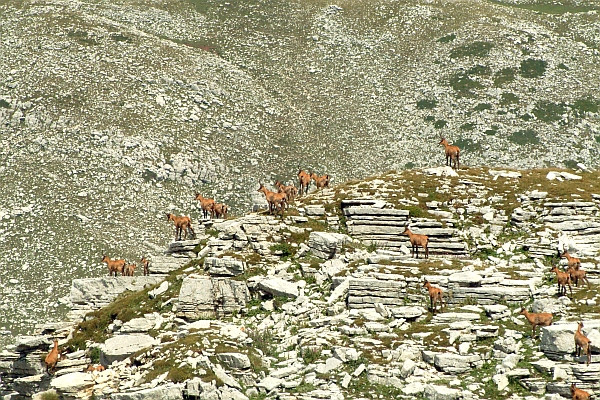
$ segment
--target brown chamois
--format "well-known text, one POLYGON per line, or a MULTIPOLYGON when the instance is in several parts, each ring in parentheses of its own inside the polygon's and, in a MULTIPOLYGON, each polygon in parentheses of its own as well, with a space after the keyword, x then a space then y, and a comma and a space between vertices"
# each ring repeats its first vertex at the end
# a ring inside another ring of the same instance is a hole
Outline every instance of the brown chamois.
POLYGON ((58 361, 59 360, 58 341, 56 338, 53 343, 54 343, 53 347, 50 351, 46 356, 44 360, 44 361, 46 365, 46 372, 50 374, 53 369, 55 368, 58 361))
POLYGON ((425 280, 423 285, 428 291, 432 312, 434 315, 436 311, 438 300, 440 304, 440 310, 442 310, 444 305, 443 300, 443 293, 441 289, 432 286, 431 283, 425 280))
POLYGON ((535 328, 538 326, 548 326, 552 324, 553 315, 550 313, 530 313, 523 307, 520 314, 525 316, 525 317, 529 322, 532 326, 532 339, 535 338, 535 328))
POLYGON ((149 274, 149 260, 144 257, 142 257, 140 261, 143 267, 143 274, 144 276, 148 276, 149 274))
POLYGON ((85 371, 86 372, 100 372, 105 371, 106 368, 102 365, 95 366, 92 364, 90 364, 85 371))
POLYGON ((459 169, 460 161, 459 163, 460 148, 454 145, 450 145, 446 139, 442 137, 439 143, 445 147, 446 165, 450 165, 452 168, 452 162, 454 162, 454 169, 459 169))
POLYGON ((136 270, 137 266, 135 263, 131 263, 126 265, 125 265, 123 273, 124 276, 134 276, 135 268, 136 270))
POLYGON ((318 190, 323 190, 326 186, 328 189, 329 185, 330 179, 329 175, 318 176, 317 174, 313 173, 310 174, 311 179, 315 181, 315 184, 318 190))
POLYGON ((274 210, 279 209, 281 212, 282 218, 285 209, 286 203, 286 199, 287 195, 284 192, 280 193, 276 193, 269 190, 261 183, 259 183, 260 187, 259 186, 258 192, 262 192, 265 196, 269 206, 269 213, 272 214, 274 210))
POLYGON ((575 383, 571 383, 573 384, 570 386, 571 395, 573 400, 590 400, 591 396, 589 393, 581 389, 577 388, 575 383))
POLYGON ((175 216, 174 214, 166 213, 167 222, 173 220, 175 227, 175 240, 181 240, 182 233, 185 232, 185 240, 188 236, 188 231, 192 237, 195 237, 195 233, 192 227, 192 222, 190 218, 186 216, 175 216))
POLYGON ((572 297, 571 277, 569 273, 560 271, 557 266, 552 266, 554 267, 550 271, 556 274, 558 289, 558 296, 566 295, 566 287, 568 284, 570 291, 572 297))
POLYGON ((305 195, 308 193, 308 188, 310 184, 311 180, 311 178, 309 174, 304 171, 298 166, 299 171, 297 175, 298 175, 299 183, 299 195, 303 195, 303 190, 305 195))
POLYGON ((583 327, 583 322, 579 322, 577 330, 574 335, 575 346, 576 350, 576 355, 578 358, 583 350, 587 357, 587 365, 591 364, 591 340, 584 335, 581 330, 583 327))
POLYGON ((215 200, 210 198, 206 198, 202 196, 198 193, 196 193, 195 196, 195 200, 196 200, 200 201, 200 205, 203 212, 203 217, 204 219, 208 219, 208 215, 210 214, 212 219, 213 217, 214 219, 214 210, 215 200))
POLYGON ((561 255, 559 251, 559 256, 562 258, 566 258, 567 260, 568 267, 571 268, 571 267, 577 270, 581 267, 581 261, 579 258, 573 257, 566 251, 564 251, 561 255))
POLYGON ((582 283, 586 283, 589 289, 590 285, 589 281, 587 278, 587 273, 584 269, 580 268, 577 269, 573 267, 568 267, 567 271, 566 272, 570 275, 572 283, 573 282, 577 288, 580 280, 582 283))
POLYGON ((215 203, 213 207, 215 218, 222 218, 227 219, 228 207, 226 204, 222 203, 215 203))
POLYGON ((112 276, 114 274, 115 278, 117 276, 117 272, 123 275, 125 264, 126 266, 126 261, 122 259, 111 260, 108 256, 104 255, 101 261, 106 263, 109 271, 109 276, 112 276))
POLYGON ((278 189, 280 193, 282 192, 286 193, 287 197, 287 201, 288 203, 292 201, 294 201, 295 198, 298 194, 298 190, 293 184, 291 185, 285 185, 279 181, 276 181, 275 185, 279 188, 278 189))
POLYGON ((428 236, 419 234, 412 233, 406 225, 404 232, 403 230, 402 234, 408 235, 412 248, 411 252, 411 256, 418 258, 418 248, 419 246, 424 248, 425 256, 426 260, 428 257, 428 240, 429 242, 428 236))

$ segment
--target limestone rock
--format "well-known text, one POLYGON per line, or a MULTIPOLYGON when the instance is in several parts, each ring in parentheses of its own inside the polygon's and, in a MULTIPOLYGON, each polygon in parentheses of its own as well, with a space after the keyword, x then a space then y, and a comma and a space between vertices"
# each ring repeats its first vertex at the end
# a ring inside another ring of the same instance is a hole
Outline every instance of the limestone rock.
POLYGON ((450 388, 443 386, 429 384, 425 386, 424 393, 424 397, 429 400, 458 400, 461 396, 461 391, 457 389, 450 388))
POLYGON ((183 280, 179 295, 179 314, 189 319, 200 319, 206 316, 211 317, 218 315, 228 315, 234 312, 239 312, 246 304, 250 297, 248 289, 245 282, 232 280, 227 278, 213 278, 202 275, 190 275, 183 280))
POLYGON ((243 273, 246 267, 246 263, 240 260, 230 257, 217 258, 215 257, 206 257, 204 263, 204 269, 207 270, 210 275, 215 276, 235 276, 239 275, 243 273))
POLYGON ((160 342, 148 335, 142 334, 131 334, 129 335, 116 335, 106 340, 104 344, 100 346, 101 352, 101 357, 100 362, 104 365, 110 365, 115 361, 121 361, 128 357, 132 354, 142 349, 154 346, 160 342))
POLYGON ((308 246, 310 247, 312 253, 316 256, 323 259, 329 259, 334 257, 342 248, 343 244, 350 240, 347 235, 334 233, 318 232, 313 231, 310 234, 308 242, 308 246))
POLYGON ((265 292, 269 293, 274 296, 281 296, 285 297, 294 298, 298 297, 299 293, 298 287, 296 283, 284 280, 280 278, 269 278, 260 281, 257 286, 257 287, 265 292))
POLYGON ((226 364, 229 368, 240 369, 246 369, 251 367, 251 363, 247 355, 239 353, 220 353, 216 356, 222 363, 226 364))
POLYGON ((183 399, 182 390, 182 384, 173 384, 169 383, 169 384, 147 389, 131 392, 116 393, 111 395, 111 400, 176 400, 183 399))

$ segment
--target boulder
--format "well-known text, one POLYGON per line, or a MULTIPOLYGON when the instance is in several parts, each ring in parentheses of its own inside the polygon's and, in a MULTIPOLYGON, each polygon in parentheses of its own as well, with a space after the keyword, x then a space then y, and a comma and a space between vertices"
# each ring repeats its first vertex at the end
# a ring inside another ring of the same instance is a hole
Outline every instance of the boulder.
POLYGON ((74 279, 71 284, 70 299, 74 310, 82 309, 87 310, 92 310, 100 308, 110 303, 120 294, 126 291, 139 291, 148 286, 154 285, 162 281, 164 277, 156 276, 136 276, 132 277, 122 276, 116 277, 89 278, 81 279, 74 279))
POLYGON ((187 257, 160 256, 152 256, 150 260, 149 267, 149 272, 152 274, 166 274, 181 268, 190 261, 187 257))
MULTIPOLYGON (((548 358, 556 360, 562 359, 564 355, 574 353, 575 349, 574 338, 574 334, 577 329, 577 323, 565 323, 561 324, 555 324, 540 328, 540 350, 545 353, 548 358)), ((585 335, 595 335, 592 331, 600 329, 600 321, 583 321, 584 325, 582 330, 585 335)))
POLYGON ((246 267, 246 263, 240 260, 230 257, 217 258, 215 257, 205 257, 203 268, 212 276, 236 276, 241 275, 244 271, 246 267))
POLYGON ((153 299, 165 293, 168 289, 170 285, 168 281, 163 281, 159 286, 152 290, 148 292, 149 299, 153 299))
POLYGON ((84 393, 90 397, 94 383, 93 375, 82 372, 74 372, 72 373, 66 374, 53 379, 50 383, 50 386, 55 389, 58 394, 62 394, 65 398, 76 394, 80 396, 84 393))
POLYGON ((193 274, 184 278, 182 284, 179 295, 179 306, 178 315, 193 320, 201 319, 205 317, 213 317, 223 315, 228 315, 241 310, 250 298, 250 294, 246 283, 242 281, 235 281, 228 278, 214 278, 202 275, 197 275, 193 274))
POLYGON ((239 353, 220 353, 216 356, 222 363, 233 369, 246 369, 251 367, 251 363, 247 355, 239 353))
POLYGON ((448 277, 448 284, 450 285, 454 284, 463 287, 476 287, 481 286, 482 276, 474 272, 468 271, 464 271, 466 272, 461 272, 453 274, 448 277))
POLYGON ((169 383, 169 384, 152 388, 132 392, 116 393, 111 395, 110 399, 113 400, 176 400, 183 399, 182 390, 182 384, 173 384, 169 383))
POLYGON ((312 253, 317 257, 324 259, 328 259, 332 258, 341 251, 343 244, 344 244, 351 239, 347 235, 334 233, 320 232, 316 232, 312 231, 309 236, 308 245, 312 253))
POLYGON ((287 281, 280 278, 268 278, 270 279, 265 279, 259 282, 257 286, 259 289, 274 296, 280 296, 292 298, 296 298, 299 294, 298 285, 294 282, 287 281))
POLYGON ((456 400, 461 398, 461 391, 457 389, 450 388, 443 386, 429 384, 425 386, 423 395, 426 399, 431 400, 456 400))
POLYGON ((106 365, 110 365, 115 361, 121 361, 138 351, 159 344, 159 340, 155 339, 148 335, 142 334, 130 334, 126 335, 116 335, 106 340, 104 344, 100 346, 101 353, 100 360, 101 364, 106 365))

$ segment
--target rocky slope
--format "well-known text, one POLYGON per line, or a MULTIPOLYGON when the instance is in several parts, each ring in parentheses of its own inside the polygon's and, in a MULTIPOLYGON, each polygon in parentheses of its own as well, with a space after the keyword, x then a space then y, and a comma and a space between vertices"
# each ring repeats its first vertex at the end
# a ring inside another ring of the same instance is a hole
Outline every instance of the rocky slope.
POLYGON ((326 189, 295 203, 284 218, 253 213, 229 220, 210 220, 196 226, 197 240, 171 242, 163 253, 153 255, 148 276, 75 279, 71 285, 69 321, 40 326, 36 336, 22 336, 0 356, 2 389, 15 398, 22 396, 130 399, 145 398, 256 399, 267 398, 296 399, 382 397, 440 399, 560 399, 568 395, 571 382, 591 393, 600 391, 595 344, 590 365, 574 354, 573 336, 577 321, 584 321, 584 333, 596 344, 600 338, 598 309, 598 243, 600 183, 595 173, 541 170, 519 171, 468 168, 457 173, 445 167, 387 174, 326 189), (567 264, 557 253, 566 250, 581 258, 591 286, 574 286, 568 296, 559 296, 550 266, 567 264), (406 226, 431 238, 430 259, 411 257, 407 238, 398 234, 406 226), (522 307, 555 315, 552 326, 538 327, 538 337, 532 337, 530 324, 519 314, 522 307), (56 336, 64 356, 51 376, 44 372, 41 361, 56 336), (445 307, 433 314, 422 280, 426 279, 444 291, 445 307), (107 367, 105 371, 83 372, 91 364, 107 367))
POLYGON ((560 1, 544 8, 525 1, 467 1, 295 2, 270 0, 236 3, 198 0, 192 2, 38 1, 0 0, 0 130, 0 235, 4 244, 0 250, 0 331, 7 335, 29 332, 36 323, 65 312, 70 279, 103 275, 102 253, 135 260, 167 245, 170 229, 163 216, 166 211, 196 215, 193 193, 197 191, 231 204, 239 216, 249 210, 258 181, 292 180, 297 165, 330 175, 338 182, 405 167, 438 165, 444 161, 438 143, 441 134, 462 147, 464 164, 522 167, 598 163, 598 65, 597 5, 590 1, 560 1))

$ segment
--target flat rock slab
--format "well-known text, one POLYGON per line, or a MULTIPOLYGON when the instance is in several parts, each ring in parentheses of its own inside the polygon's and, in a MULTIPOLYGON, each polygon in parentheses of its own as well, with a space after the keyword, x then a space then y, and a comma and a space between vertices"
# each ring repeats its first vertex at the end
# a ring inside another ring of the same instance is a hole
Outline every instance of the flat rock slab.
POLYGON ((417 318, 426 313, 425 307, 417 306, 403 306, 401 307, 395 307, 390 309, 390 310, 394 318, 403 318, 408 320, 417 318))
POLYGON ((429 400, 456 400, 462 397, 461 395, 461 391, 457 389, 450 388, 443 386, 428 384, 430 385, 426 385, 423 393, 424 397, 429 400))
POLYGON ((102 365, 110 365, 115 361, 121 361, 128 357, 132 354, 142 349, 154 346, 160 343, 160 341, 148 335, 142 334, 132 334, 128 335, 116 335, 106 340, 104 344, 100 346, 101 352, 101 356, 100 361, 102 365))
POLYGON ((138 291, 142 290, 147 286, 151 286, 161 282, 165 279, 160 276, 137 276, 131 277, 120 276, 116 277, 89 278, 81 279, 73 279, 70 294, 70 300, 73 305, 73 309, 98 309, 114 300, 118 295, 126 291, 138 291))
POLYGON ((335 254, 340 252, 344 244, 351 239, 347 235, 334 233, 322 232, 316 232, 312 231, 309 236, 308 245, 314 255, 320 258, 325 259, 333 258, 335 254))
POLYGON ((265 279, 259 282, 257 286, 259 289, 271 294, 274 296, 280 296, 292 298, 296 298, 299 294, 298 285, 294 282, 287 281, 280 278, 272 278, 270 279, 265 279))
POLYGON ((205 270, 208 270, 209 274, 213 276, 234 276, 241 275, 246 268, 246 263, 240 260, 230 257, 219 258, 213 257, 206 257, 203 266, 205 270))
POLYGON ((71 394, 81 392, 87 389, 91 389, 94 384, 94 380, 92 375, 87 373, 79 372, 75 372, 63 375, 54 379, 50 382, 50 386, 56 390, 59 393, 71 394))
POLYGON ((112 394, 110 398, 113 400, 176 400, 183 399, 182 390, 182 385, 174 384, 169 384, 169 385, 154 387, 156 388, 146 389, 134 392, 112 394))
POLYGON ((193 320, 201 319, 207 317, 214 317, 220 315, 228 315, 241 310, 250 298, 250 294, 246 282, 232 280, 228 278, 216 278, 203 275, 197 275, 193 274, 183 279, 179 295, 179 308, 178 315, 193 320))
MULTIPOLYGON (((577 329, 577 323, 556 324, 540 328, 540 350, 544 352, 549 359, 562 359, 563 354, 570 354, 575 351, 574 334, 577 329)), ((583 321, 584 325, 582 331, 587 336, 593 336, 595 335, 594 331, 598 332, 600 328, 600 321, 583 321)))
POLYGON ((246 369, 251 367, 251 363, 248 356, 244 354, 240 353, 220 353, 216 355, 219 360, 230 368, 237 369, 246 369))
POLYGON ((447 313, 436 314, 433 318, 436 322, 449 323, 459 321, 471 321, 480 319, 480 315, 473 313, 461 313, 449 312, 447 313))
POLYGON ((475 287, 480 286, 483 279, 482 276, 474 272, 460 272, 450 275, 448 278, 448 285, 453 284, 458 285, 464 287, 475 287))

